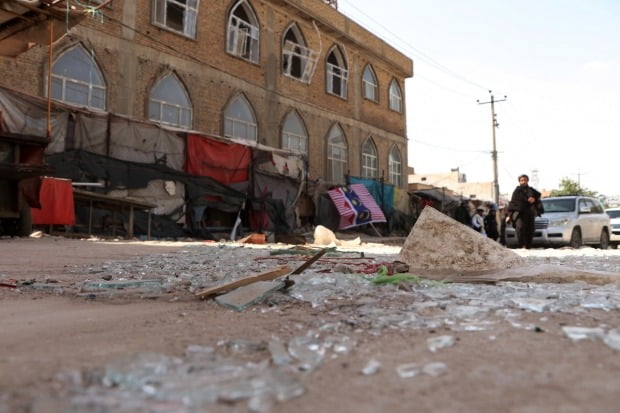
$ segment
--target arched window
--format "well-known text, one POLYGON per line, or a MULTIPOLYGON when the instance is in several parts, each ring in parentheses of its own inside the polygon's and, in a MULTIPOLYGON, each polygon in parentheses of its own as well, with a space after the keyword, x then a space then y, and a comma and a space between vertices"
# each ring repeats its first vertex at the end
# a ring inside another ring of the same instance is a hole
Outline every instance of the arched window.
POLYGON ((367 178, 376 178, 378 169, 377 164, 377 151, 376 146, 370 136, 364 143, 362 150, 362 177, 367 178))
POLYGON ((286 115, 282 128, 282 148, 298 151, 303 153, 307 153, 307 146, 308 136, 302 120, 298 114, 293 110, 286 115))
POLYGON ((105 110, 106 106, 106 86, 101 72, 93 57, 80 44, 61 54, 52 66, 52 71, 51 98, 60 101, 89 108, 105 110))
POLYGON ((378 100, 378 84, 376 76, 373 69, 372 69, 371 65, 367 65, 364 70, 362 79, 363 91, 363 97, 370 100, 377 102, 378 100))
POLYGON ((226 108, 224 116, 225 118, 225 128, 224 135, 227 137, 244 139, 252 141, 257 141, 257 124, 251 107, 247 101, 243 96, 237 96, 230 102, 226 108))
POLYGON ((190 129, 192 124, 192 106, 186 90, 177 77, 173 74, 169 74, 163 78, 151 89, 149 103, 149 119, 161 123, 190 129))
POLYGON ((287 76, 309 83, 315 68, 318 57, 318 52, 312 50, 307 47, 302 33, 297 24, 293 23, 285 32, 283 39, 282 52, 282 67, 283 73, 287 76))
POLYGON ((328 179, 333 182, 344 183, 347 171, 348 155, 347 143, 340 125, 335 124, 329 131, 327 148, 328 168, 328 179))
POLYGON ((338 47, 334 47, 328 55, 326 63, 327 84, 327 92, 346 99, 347 97, 347 89, 348 71, 346 61, 343 55, 340 51, 338 47))
POLYGON ((389 182, 396 186, 400 187, 402 183, 402 165, 401 156, 400 152, 395 145, 391 150, 389 154, 389 158, 388 162, 389 168, 389 182))
POLYGON ((155 25, 159 26, 178 33, 188 37, 196 38, 196 24, 199 5, 199 0, 153 0, 153 21, 155 25))
POLYGON ((259 39, 260 33, 258 21, 254 12, 246 0, 239 0, 231 9, 228 22, 227 31, 227 52, 231 54, 256 63, 258 62, 259 50, 259 39))
POLYGON ((390 84, 389 91, 389 107, 390 109, 398 112, 402 112, 402 95, 401 90, 396 80, 392 80, 390 84))

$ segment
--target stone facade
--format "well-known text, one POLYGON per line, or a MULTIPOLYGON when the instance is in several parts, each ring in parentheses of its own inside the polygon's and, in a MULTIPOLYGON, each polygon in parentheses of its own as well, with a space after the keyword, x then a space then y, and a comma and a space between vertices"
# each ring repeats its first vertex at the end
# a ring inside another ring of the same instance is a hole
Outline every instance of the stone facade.
MULTIPOLYGON (((154 23, 153 10, 156 2, 166 4, 164 0, 114 0, 111 5, 102 9, 103 15, 86 18, 53 46, 52 60, 79 43, 94 58, 105 80, 107 111, 147 120, 150 89, 165 75, 173 73, 186 88, 193 110, 192 129, 209 135, 224 136, 224 111, 228 102, 241 94, 250 105, 256 118, 258 143, 280 148, 282 121, 291 110, 296 110, 302 119, 308 135, 309 179, 325 180, 327 175, 327 136, 331 127, 337 122, 342 129, 348 146, 348 168, 351 175, 361 176, 361 146, 369 136, 376 143, 379 175, 388 176, 388 156, 393 147, 398 148, 402 161, 402 187, 406 189, 407 151, 404 80, 413 76, 413 61, 321 0, 245 0, 256 16, 260 31, 258 62, 251 62, 226 52, 226 35, 230 12, 241 0, 199 1, 195 38, 189 37, 154 23), (315 71, 308 84, 283 74, 282 63, 283 34, 291 24, 296 24, 309 48, 320 52, 315 71), (346 99, 326 92, 326 57, 335 46, 343 53, 349 73, 346 99), (371 65, 376 75, 379 93, 377 102, 362 98, 362 73, 367 64, 371 65), (388 89, 391 81, 396 81, 402 92, 402 111, 390 110, 388 89)), ((47 93, 47 77, 50 55, 48 46, 38 44, 16 58, 0 58, 1 85, 33 95, 45 97, 47 93)))

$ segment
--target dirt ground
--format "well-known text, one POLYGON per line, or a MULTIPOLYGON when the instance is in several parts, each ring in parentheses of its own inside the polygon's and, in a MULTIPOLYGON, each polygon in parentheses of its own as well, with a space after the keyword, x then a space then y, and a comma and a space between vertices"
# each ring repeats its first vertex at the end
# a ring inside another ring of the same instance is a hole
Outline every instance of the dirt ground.
MULTIPOLYGON (((520 321, 534 324, 536 329, 519 329, 499 320, 491 331, 447 331, 443 328, 406 331, 387 329, 377 335, 370 331, 357 331, 358 343, 354 350, 345 356, 326 359, 321 367, 301 378, 306 389, 304 395, 273 405, 271 412, 520 412, 618 412, 620 408, 620 352, 594 340, 572 341, 561 332, 562 325, 619 327, 618 311, 587 309, 577 314, 524 312, 520 321), (448 372, 438 377, 422 375, 407 379, 396 374, 397 365, 410 362, 425 363, 437 361, 445 363, 448 372), (443 334, 454 335, 458 345, 436 352, 429 351, 425 340, 443 334), (382 362, 377 374, 365 375, 359 372, 373 358, 382 362)), ((312 326, 342 318, 344 312, 354 312, 345 300, 333 305, 328 310, 312 308, 309 303, 286 301, 275 312, 263 304, 238 312, 223 307, 211 300, 199 300, 191 293, 142 298, 90 299, 86 296, 71 294, 57 295, 30 289, 0 287, 0 412, 45 412, 47 396, 59 394, 55 378, 60 371, 96 369, 115 357, 137 352, 154 352, 181 356, 189 344, 214 346, 221 340, 239 339, 268 340, 275 335, 287 339, 312 326)), ((110 261, 130 260, 140 256, 181 251, 188 244, 169 242, 107 242, 46 237, 39 239, 0 239, 0 282, 31 280, 40 282, 79 283, 94 276, 85 269, 90 265, 110 261)), ((245 404, 217 405, 212 411, 246 411, 245 404)), ((397 298, 387 305, 401 306, 397 298)))

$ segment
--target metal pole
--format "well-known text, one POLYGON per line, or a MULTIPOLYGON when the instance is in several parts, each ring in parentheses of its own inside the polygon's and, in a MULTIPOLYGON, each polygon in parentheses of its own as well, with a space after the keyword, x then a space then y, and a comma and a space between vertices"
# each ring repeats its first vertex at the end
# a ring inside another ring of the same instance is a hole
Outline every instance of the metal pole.
POLYGON ((494 110, 494 97, 495 96, 491 95, 491 102, 492 124, 492 151, 493 169, 494 201, 496 205, 499 205, 499 193, 498 170, 498 156, 496 148, 496 126, 497 128, 496 116, 494 110))
POLYGON ((496 205, 499 205, 499 193, 498 170, 498 156, 496 146, 496 135, 495 130, 499 125, 496 119, 496 115, 494 109, 494 102, 501 102, 506 100, 508 96, 504 96, 504 99, 499 100, 495 100, 491 90, 489 92, 491 95, 491 100, 487 102, 481 102, 477 100, 478 104, 486 104, 491 103, 492 139, 492 148, 493 174, 493 183, 494 201, 496 205))

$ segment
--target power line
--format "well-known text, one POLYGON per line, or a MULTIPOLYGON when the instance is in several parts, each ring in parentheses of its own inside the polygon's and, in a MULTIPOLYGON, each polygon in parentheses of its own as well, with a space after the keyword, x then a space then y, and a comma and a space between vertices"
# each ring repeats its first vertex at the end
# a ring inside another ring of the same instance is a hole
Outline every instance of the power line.
MULTIPOLYGON (((344 1, 350 8, 354 9, 367 18, 373 23, 380 27, 400 42, 422 60, 439 70, 453 77, 480 89, 489 90, 489 88, 481 85, 459 74, 436 60, 427 54, 418 49, 411 46, 409 42, 399 37, 399 36, 367 14, 358 8, 351 2, 346 0, 344 1)), ((347 17, 354 19, 354 17, 350 15, 347 17)))

